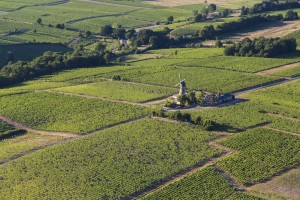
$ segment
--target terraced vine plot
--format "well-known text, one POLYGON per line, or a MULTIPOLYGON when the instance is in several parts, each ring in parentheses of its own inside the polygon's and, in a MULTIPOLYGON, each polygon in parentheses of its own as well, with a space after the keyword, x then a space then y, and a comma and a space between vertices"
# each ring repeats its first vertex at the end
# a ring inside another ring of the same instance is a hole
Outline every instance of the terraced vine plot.
POLYGON ((178 90, 174 88, 169 88, 157 86, 146 85, 131 83, 116 81, 103 81, 103 82, 73 86, 60 88, 55 89, 55 91, 68 92, 68 93, 81 94, 100 97, 111 99, 119 100, 123 100, 135 102, 143 102, 158 98, 174 95, 178 90))
POLYGON ((2 2, 1 0, 1 5, 0 10, 3 11, 7 11, 19 8, 25 6, 30 6, 39 4, 43 4, 52 3, 57 1, 59 0, 27 0, 24 2, 22 2, 14 0, 3 0, 2 2))
POLYGON ((229 196, 236 191, 224 177, 212 167, 208 167, 194 174, 172 184, 163 189, 141 199, 146 200, 172 199, 174 200, 191 199, 207 199, 216 200, 225 199, 229 196))
POLYGON ((217 26, 218 25, 222 23, 215 22, 211 23, 213 22, 208 23, 206 22, 199 22, 201 23, 196 23, 184 26, 174 30, 170 33, 173 36, 179 37, 182 36, 193 36, 198 30, 199 32, 206 26, 208 26, 213 25, 215 29, 217 26))
POLYGON ((149 110, 141 107, 98 100, 79 97, 55 94, 38 92, 34 93, 26 93, 24 94, 1 97, 0 102, 0 113, 16 121, 26 124, 32 128, 44 130, 55 131, 73 132, 81 134, 114 124, 147 114, 149 110))
POLYGON ((179 66, 196 67, 209 67, 221 69, 226 69, 235 71, 252 72, 256 72, 281 66, 292 63, 298 62, 300 59, 298 58, 266 58, 248 57, 226 56, 220 56, 218 57, 202 59, 197 59, 182 63, 178 64, 179 66))
POLYGON ((186 79, 187 87, 189 89, 196 89, 201 90, 218 92, 225 93, 236 91, 246 88, 274 81, 279 78, 262 76, 251 74, 231 71, 214 69, 207 68, 191 67, 171 67, 172 69, 167 71, 139 76, 133 77, 128 80, 139 82, 159 85, 173 87, 178 83, 178 75, 181 74, 181 78, 186 79))
POLYGON ((43 146, 49 144, 55 143, 59 141, 63 140, 63 137, 55 136, 46 136, 33 134, 29 133, 30 134, 27 134, 11 138, 3 140, 0 141, 0 153, 1 151, 0 158, 0 163, 12 158, 22 153, 27 152, 35 148, 43 146))
POLYGON ((36 152, 0 167, 0 192, 2 197, 6 199, 17 199, 22 196, 24 198, 38 198, 42 193, 44 198, 75 199, 93 199, 97 198, 104 199, 118 199, 127 197, 159 181, 193 165, 220 153, 220 151, 209 146, 205 142, 215 137, 215 134, 201 131, 188 125, 178 125, 151 119, 143 119, 102 131, 86 137, 69 142, 61 144, 36 152))
POLYGON ((261 129, 254 129, 231 137, 219 143, 223 145, 234 149, 239 152, 220 161, 218 164, 220 166, 235 177, 236 177, 239 182, 246 185, 262 181, 290 168, 292 168, 300 162, 300 137, 285 134, 278 132, 260 128, 261 129))

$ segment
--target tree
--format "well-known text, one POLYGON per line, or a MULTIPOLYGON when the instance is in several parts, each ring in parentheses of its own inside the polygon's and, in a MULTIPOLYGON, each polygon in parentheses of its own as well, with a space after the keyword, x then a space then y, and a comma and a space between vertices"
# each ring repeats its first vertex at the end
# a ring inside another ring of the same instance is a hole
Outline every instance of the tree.
POLYGON ((91 31, 86 31, 85 34, 86 32, 86 37, 92 36, 90 35, 92 34, 91 31))
POLYGON ((219 48, 223 47, 223 43, 219 40, 217 40, 215 44, 215 47, 219 48))
POLYGON ((111 61, 112 57, 110 53, 106 53, 103 57, 107 63, 111 61))
POLYGON ((202 14, 197 14, 194 19, 195 22, 200 22, 206 19, 205 18, 202 14))
POLYGON ((102 27, 101 28, 100 34, 104 36, 109 36, 113 33, 113 29, 112 26, 108 25, 106 25, 102 27))
POLYGON ((12 62, 16 61, 15 60, 15 57, 13 53, 11 52, 13 51, 8 51, 7 56, 7 63, 12 62))
POLYGON ((42 19, 40 18, 38 18, 36 22, 39 24, 42 24, 42 19))
POLYGON ((209 4, 207 8, 208 11, 210 12, 214 12, 218 9, 217 8, 216 4, 209 4))
POLYGON ((98 42, 95 47, 95 51, 98 52, 102 53, 103 52, 105 51, 106 47, 106 45, 100 42, 98 42))
POLYGON ((159 38, 156 36, 151 36, 149 40, 149 42, 152 46, 153 47, 155 48, 159 46, 159 38))
POLYGON ((117 28, 113 30, 113 35, 115 38, 122 39, 125 37, 126 30, 123 28, 117 28))
POLYGON ((298 13, 293 11, 294 10, 290 10, 286 12, 285 17, 284 19, 287 20, 296 20, 300 17, 298 17, 298 13))
POLYGON ((168 24, 169 23, 173 23, 174 19, 174 17, 173 16, 169 16, 167 19, 168 24))
POLYGON ((188 99, 187 96, 183 95, 179 95, 181 96, 178 96, 177 101, 183 106, 185 106, 187 102, 188 99))

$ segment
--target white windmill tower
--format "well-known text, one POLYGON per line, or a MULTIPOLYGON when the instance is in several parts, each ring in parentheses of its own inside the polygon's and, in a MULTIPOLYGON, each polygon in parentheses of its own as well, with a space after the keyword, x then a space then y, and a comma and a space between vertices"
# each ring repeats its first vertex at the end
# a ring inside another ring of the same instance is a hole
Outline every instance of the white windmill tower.
POLYGON ((181 74, 179 74, 179 80, 180 82, 174 86, 177 87, 179 84, 180 86, 179 96, 183 95, 187 95, 187 93, 185 79, 183 80, 181 80, 181 74))

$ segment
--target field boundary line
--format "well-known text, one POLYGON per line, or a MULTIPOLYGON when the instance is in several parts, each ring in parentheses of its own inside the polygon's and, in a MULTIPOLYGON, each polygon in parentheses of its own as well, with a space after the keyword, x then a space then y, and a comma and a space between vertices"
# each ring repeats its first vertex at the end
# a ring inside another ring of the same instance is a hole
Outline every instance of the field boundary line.
POLYGON ((148 196, 165 188, 172 184, 192 175, 205 168, 210 166, 214 166, 218 161, 230 156, 235 153, 235 150, 225 147, 221 145, 217 144, 217 142, 226 138, 230 136, 232 134, 224 134, 220 133, 219 132, 220 136, 208 142, 208 145, 215 148, 222 150, 222 152, 210 158, 199 163, 197 163, 193 166, 189 167, 188 168, 178 172, 173 175, 162 180, 161 179, 161 183, 154 184, 149 186, 149 187, 135 193, 126 198, 127 199, 137 199, 148 196))
POLYGON ((60 136, 66 138, 75 138, 79 136, 78 134, 67 132, 60 132, 50 131, 36 130, 31 128, 27 125, 13 120, 10 118, 3 115, 0 115, 0 119, 8 123, 9 124, 14 126, 15 128, 25 130, 29 132, 35 133, 41 135, 58 136, 60 136))
MULTIPOLYGON (((130 119, 120 122, 94 130, 81 135, 79 134, 75 136, 77 137, 71 137, 64 139, 64 140, 49 144, 43 146, 37 147, 31 150, 24 152, 21 153, 17 155, 12 158, 5 160, 7 161, 0 162, 0 166, 4 165, 8 163, 16 160, 22 157, 30 154, 35 152, 39 150, 45 149, 45 148, 61 144, 63 143, 72 141, 83 138, 98 132, 100 131, 104 131, 104 130, 113 128, 120 125, 135 121, 140 120, 144 118, 148 117, 148 115, 143 115, 138 117, 130 119)), ((3 115, 0 115, 0 119, 2 119, 3 115)))
POLYGON ((62 95, 66 95, 80 97, 91 99, 97 99, 109 102, 116 103, 126 104, 136 106, 148 107, 149 108, 154 107, 145 103, 139 103, 127 101, 119 100, 115 100, 107 98, 92 96, 91 95, 77 94, 65 92, 63 92, 52 90, 38 90, 35 92, 44 92, 60 94, 62 95))
POLYGON ((280 132, 286 134, 292 135, 295 136, 300 137, 300 134, 298 133, 286 131, 274 128, 267 126, 263 127, 263 128, 275 131, 280 132))

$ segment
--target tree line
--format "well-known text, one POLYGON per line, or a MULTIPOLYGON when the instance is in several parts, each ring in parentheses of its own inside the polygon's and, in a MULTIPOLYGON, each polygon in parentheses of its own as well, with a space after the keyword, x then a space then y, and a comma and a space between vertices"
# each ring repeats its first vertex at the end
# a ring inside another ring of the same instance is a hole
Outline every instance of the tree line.
POLYGON ((83 67, 87 67, 98 66, 103 65, 107 63, 111 57, 110 53, 108 52, 87 51, 82 49, 77 49, 73 52, 61 53, 45 52, 43 55, 31 61, 27 61, 9 62, 6 66, 1 69, 0 74, 0 87, 4 87, 24 81, 28 80, 44 75, 66 69, 70 69, 83 67))
POLYGON ((300 4, 298 1, 294 0, 282 1, 276 0, 274 1, 267 1, 253 5, 253 7, 249 8, 243 6, 241 10, 241 13, 242 15, 253 14, 261 13, 269 11, 287 10, 288 9, 300 8, 300 4))
POLYGON ((224 52, 226 56, 236 56, 257 57, 271 57, 296 51, 297 44, 295 39, 291 38, 292 39, 270 38, 259 38, 252 40, 248 38, 243 39, 241 42, 225 48, 224 52))

